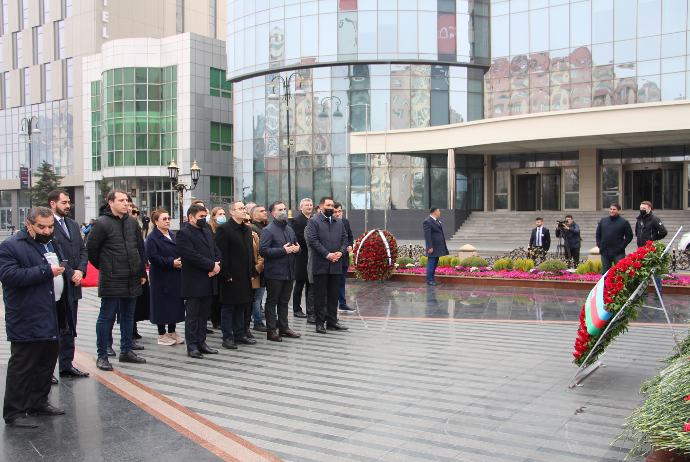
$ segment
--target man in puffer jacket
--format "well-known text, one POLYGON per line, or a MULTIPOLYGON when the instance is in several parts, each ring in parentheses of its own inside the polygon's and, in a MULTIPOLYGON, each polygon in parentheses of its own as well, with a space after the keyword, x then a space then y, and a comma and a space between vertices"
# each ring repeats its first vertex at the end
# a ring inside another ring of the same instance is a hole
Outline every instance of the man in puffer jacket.
POLYGON ((146 271, 139 250, 140 229, 136 220, 128 215, 127 194, 119 189, 108 194, 107 202, 100 210, 100 216, 91 229, 87 245, 89 261, 99 272, 98 295, 101 299, 101 309, 96 323, 98 360, 97 367, 102 370, 111 371, 113 366, 108 362, 107 351, 111 331, 115 320, 116 312, 120 310, 121 349, 119 362, 146 363, 145 359, 138 356, 132 351, 133 320, 137 297, 142 294, 142 285, 146 280, 146 271))

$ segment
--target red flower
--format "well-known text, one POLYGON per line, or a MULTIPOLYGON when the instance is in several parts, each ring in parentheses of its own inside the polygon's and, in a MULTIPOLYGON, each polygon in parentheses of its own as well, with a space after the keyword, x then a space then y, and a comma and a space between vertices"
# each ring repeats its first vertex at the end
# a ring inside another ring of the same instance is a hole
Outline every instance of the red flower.
POLYGON ((646 240, 646 246, 649 247, 653 245, 653 241, 648 240, 647 242, 646 240))
POLYGON ((656 250, 656 248, 652 246, 652 247, 649 248, 651 252, 655 252, 656 250))
POLYGON ((638 269, 642 267, 641 263, 637 262, 634 262, 633 265, 632 265, 634 269, 638 269))
POLYGON ((633 277, 635 276, 635 272, 634 271, 630 271, 628 274, 628 276, 633 277))
POLYGON ((687 401, 690 401, 690 395, 688 396, 683 400, 687 401))
POLYGON ((684 427, 683 431, 686 432, 690 431, 690 423, 686 423, 684 427))

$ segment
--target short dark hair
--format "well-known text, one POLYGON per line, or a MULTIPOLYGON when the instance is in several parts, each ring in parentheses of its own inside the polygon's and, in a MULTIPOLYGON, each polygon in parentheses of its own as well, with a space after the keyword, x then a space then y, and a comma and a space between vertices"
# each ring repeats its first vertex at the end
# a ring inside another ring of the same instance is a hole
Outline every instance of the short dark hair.
POLYGON ((60 195, 65 194, 69 199, 69 195, 65 190, 61 190, 57 189, 59 190, 54 190, 49 193, 47 197, 48 203, 52 202, 56 202, 57 203, 59 201, 60 195))
POLYGON ((325 196, 320 198, 319 205, 324 205, 326 200, 333 200, 333 198, 331 197, 325 196))
POLYGON ((543 218, 542 217, 538 217, 534 220, 537 221, 543 221, 543 218))
POLYGON ((610 205, 616 208, 620 211, 622 209, 621 205, 617 203, 614 203, 610 205))
POLYGON ((27 215, 27 219, 32 225, 36 223, 36 218, 40 216, 41 217, 45 218, 49 217, 53 217, 53 213, 51 209, 41 206, 37 206, 30 209, 27 215))
POLYGON ((197 200, 193 200, 190 205, 194 205, 201 204, 204 206, 205 206, 204 202, 202 200, 196 199, 197 200))
POLYGON ((647 205, 650 209, 651 210, 653 209, 652 204, 650 201, 643 201, 642 200, 641 205, 647 205))
POLYGON ((569 214, 565 216, 565 218, 569 218, 573 219, 573 216, 569 214))
POLYGON ((435 206, 432 206, 430 209, 430 214, 432 214, 438 210, 439 210, 439 208, 435 206))
POLYGON ((270 205, 269 208, 269 212, 272 213, 277 205, 282 204, 284 205, 284 202, 280 201, 276 201, 270 205))
POLYGON ((126 196, 129 196, 125 191, 118 189, 112 191, 108 194, 106 198, 107 202, 114 202, 116 197, 116 194, 122 194, 126 196))
POLYGON ((334 209, 342 208, 342 204, 339 202, 334 202, 334 209))
POLYGON ((265 208, 265 206, 261 204, 256 204, 255 206, 251 208, 250 215, 250 217, 254 218, 253 217, 254 214, 257 209, 257 208, 261 208, 261 207, 265 208))
POLYGON ((207 210, 204 206, 198 204, 198 203, 190 206, 187 211, 187 217, 191 216, 195 218, 197 214, 203 211, 209 212, 207 210))

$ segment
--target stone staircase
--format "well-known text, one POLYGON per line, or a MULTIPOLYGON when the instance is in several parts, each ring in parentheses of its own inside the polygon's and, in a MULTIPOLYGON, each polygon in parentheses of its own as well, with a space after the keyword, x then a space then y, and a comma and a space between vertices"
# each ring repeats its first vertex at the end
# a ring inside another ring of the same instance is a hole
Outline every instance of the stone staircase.
MULTIPOLYGON (((457 249, 466 244, 470 244, 475 247, 481 252, 505 252, 521 247, 527 248, 532 230, 535 226, 535 218, 539 216, 544 219, 544 226, 551 232, 551 252, 555 252, 557 241, 555 236, 556 220, 563 220, 567 212, 542 211, 538 212, 516 212, 497 211, 493 212, 473 212, 456 232, 448 242, 449 249, 457 249)), ((583 254, 596 245, 595 236, 596 227, 600 219, 608 215, 608 211, 587 212, 583 211, 571 213, 581 230, 583 254)), ((690 231, 690 211, 668 211, 660 210, 655 212, 670 233, 662 242, 668 242, 680 226, 684 227, 678 239, 685 233, 690 231)), ((640 212, 631 210, 624 210, 620 215, 630 221, 634 235, 635 219, 640 212)), ((634 236, 632 243, 628 246, 627 251, 632 251, 637 239, 634 236)))

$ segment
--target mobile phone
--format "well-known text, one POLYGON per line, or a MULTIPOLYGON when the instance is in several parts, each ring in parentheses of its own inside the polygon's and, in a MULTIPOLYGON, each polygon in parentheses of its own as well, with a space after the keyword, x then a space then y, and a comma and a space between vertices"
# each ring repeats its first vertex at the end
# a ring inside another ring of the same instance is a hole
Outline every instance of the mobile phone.
POLYGON ((64 268, 65 267, 68 265, 68 260, 62 260, 59 265, 59 266, 64 268))

